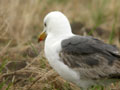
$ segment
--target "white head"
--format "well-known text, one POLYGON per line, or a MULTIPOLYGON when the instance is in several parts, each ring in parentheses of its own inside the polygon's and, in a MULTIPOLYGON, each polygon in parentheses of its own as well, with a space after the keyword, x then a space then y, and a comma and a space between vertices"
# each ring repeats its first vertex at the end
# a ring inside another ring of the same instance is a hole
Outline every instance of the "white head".
POLYGON ((66 16, 62 13, 58 11, 53 11, 55 12, 51 12, 46 15, 44 19, 44 26, 45 24, 44 29, 48 35, 50 33, 55 34, 62 34, 71 32, 71 29, 70 24, 66 16))
POLYGON ((39 41, 43 40, 43 36, 44 38, 43 34, 45 31, 47 35, 57 36, 66 35, 72 34, 71 27, 69 22, 66 16, 62 13, 58 11, 53 11, 55 12, 51 12, 46 15, 44 19, 44 30, 42 34, 41 33, 39 41))

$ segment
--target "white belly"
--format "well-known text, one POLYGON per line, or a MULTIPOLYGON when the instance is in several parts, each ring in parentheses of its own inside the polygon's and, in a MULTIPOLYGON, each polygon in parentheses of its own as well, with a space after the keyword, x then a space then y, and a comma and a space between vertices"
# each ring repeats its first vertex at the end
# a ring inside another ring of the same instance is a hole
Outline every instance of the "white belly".
POLYGON ((45 54, 47 58, 47 59, 50 64, 60 75, 61 76, 65 79, 70 81, 73 82, 77 80, 79 80, 79 76, 78 76, 77 72, 74 71, 67 66, 62 62, 61 61, 59 57, 59 50, 55 48, 57 47, 54 46, 49 48, 49 46, 47 47, 45 47, 45 54))

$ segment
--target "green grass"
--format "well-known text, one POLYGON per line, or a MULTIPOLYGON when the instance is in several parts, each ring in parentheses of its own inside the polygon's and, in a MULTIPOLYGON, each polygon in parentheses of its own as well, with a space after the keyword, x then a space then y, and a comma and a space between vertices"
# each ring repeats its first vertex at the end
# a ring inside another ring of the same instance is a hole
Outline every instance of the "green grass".
POLYGON ((40 68, 46 68, 46 60, 43 56, 39 61, 40 61, 39 64, 40 64, 40 68))
MULTIPOLYGON (((8 60, 4 60, 1 65, 0 68, 0 74, 2 74, 2 70, 4 69, 6 64, 7 64, 8 60)), ((3 89, 3 88, 6 84, 6 82, 9 80, 7 79, 3 80, 5 81, 0 82, 0 90, 3 90, 3 89)), ((9 89, 13 84, 13 82, 8 83, 8 86, 5 88, 7 89, 4 89, 5 90, 9 90, 9 89)))
POLYGON ((47 0, 47 3, 50 4, 56 3, 59 4, 65 4, 71 0, 47 0))
POLYGON ((114 36, 115 38, 116 26, 118 18, 118 12, 119 8, 118 6, 115 10, 114 17, 114 21, 112 27, 112 31, 109 37, 109 43, 112 44, 113 44, 114 36))
POLYGON ((104 87, 102 86, 96 85, 98 86, 94 86, 89 90, 104 90, 104 87))
MULTIPOLYGON (((94 24, 94 26, 90 32, 89 31, 88 35, 92 35, 92 34, 97 27, 98 27, 105 22, 106 18, 105 11, 106 5, 107 5, 109 0, 101 0, 101 4, 98 0, 96 1, 97 5, 97 6, 94 12, 94 10, 92 11, 91 9, 92 13, 91 11, 91 16, 93 20, 94 24)), ((91 3, 90 5, 89 3, 89 8, 92 9, 91 3)), ((94 8, 95 8, 95 7, 94 6, 94 8)))
POLYGON ((70 84, 67 82, 65 82, 64 85, 64 87, 65 85, 64 90, 71 90, 70 84))
POLYGON ((112 44, 115 36, 115 32, 116 20, 113 24, 112 28, 112 32, 110 33, 109 40, 108 39, 109 44, 112 44))
POLYGON ((5 85, 5 81, 4 81, 0 83, 0 90, 2 90, 3 86, 5 85))
POLYGON ((30 41, 29 44, 32 48, 36 55, 40 54, 39 53, 36 49, 32 44, 30 41))
MULTIPOLYGON (((1 65, 0 68, 0 73, 2 76, 2 71, 5 67, 5 66, 8 62, 8 60, 4 60, 1 65)), ((8 80, 7 78, 1 82, 0 83, 0 90, 2 90, 3 88, 6 84, 8 80)), ((13 82, 9 82, 11 83, 8 83, 7 87, 6 88, 6 89, 3 89, 6 90, 9 90, 10 88, 13 84, 13 82)))
POLYGON ((0 84, 0 90, 9 90, 10 88, 13 84, 13 82, 8 83, 7 87, 3 89, 3 88, 6 84, 8 80, 8 78, 7 78, 2 82, 0 84))
POLYGON ((10 88, 13 84, 13 82, 10 82, 7 87, 6 90, 9 90, 10 88))
POLYGON ((2 71, 5 67, 6 63, 7 65, 8 60, 4 60, 1 65, 0 68, 0 73, 2 73, 2 71))

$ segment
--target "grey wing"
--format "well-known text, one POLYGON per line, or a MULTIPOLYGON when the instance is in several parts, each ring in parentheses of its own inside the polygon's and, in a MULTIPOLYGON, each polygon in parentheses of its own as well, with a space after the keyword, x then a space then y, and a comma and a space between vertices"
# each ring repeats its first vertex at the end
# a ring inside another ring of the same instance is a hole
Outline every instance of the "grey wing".
POLYGON ((67 65, 71 68, 79 72, 82 78, 88 79, 92 79, 109 78, 119 78, 120 80, 120 57, 119 52, 117 48, 111 45, 106 44, 101 41, 97 39, 95 39, 91 37, 86 37, 76 36, 74 37, 69 38, 71 39, 67 39, 62 42, 62 49, 60 53, 61 60, 67 65))

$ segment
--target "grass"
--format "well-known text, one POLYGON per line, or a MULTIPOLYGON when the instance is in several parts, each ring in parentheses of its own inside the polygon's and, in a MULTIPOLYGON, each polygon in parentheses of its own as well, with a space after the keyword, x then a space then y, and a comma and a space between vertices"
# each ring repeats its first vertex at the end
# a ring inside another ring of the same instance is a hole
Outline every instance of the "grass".
POLYGON ((32 44, 30 41, 29 44, 36 55, 40 54, 39 53, 36 49, 32 44))
MULTIPOLYGON (((95 11, 94 9, 93 10, 91 13, 92 18, 94 22, 94 24, 93 29, 87 34, 92 35, 93 32, 94 34, 94 29, 95 31, 97 27, 98 27, 105 22, 106 18, 106 14, 105 16, 106 12, 105 14, 106 6, 109 2, 108 1, 110 0, 101 0, 101 3, 100 1, 96 1, 96 5, 97 3, 95 11)), ((90 9, 91 9, 95 7, 93 7, 89 5, 90 9)))
POLYGON ((116 19, 115 22, 114 22, 112 27, 112 31, 109 37, 109 43, 112 44, 113 44, 113 42, 115 35, 115 31, 116 19))
POLYGON ((5 81, 4 80, 1 84, 0 82, 0 90, 2 90, 4 85, 5 85, 5 81))
POLYGON ((7 65, 8 60, 4 60, 0 66, 0 73, 1 75, 3 68, 4 70, 6 63, 7 65))
POLYGON ((95 86, 89 90, 97 90, 95 89, 100 90, 104 90, 104 87, 102 86, 95 86))
MULTIPOLYGON (((0 64, 1 62, 0 71, 0 78, 3 74, 2 81, 0 81, 0 90, 27 90, 30 85, 33 84, 30 90, 79 90, 79 88, 74 85, 70 84, 69 82, 65 82, 61 77, 57 75, 55 71, 53 70, 52 69, 47 61, 44 56, 43 47, 43 43, 39 44, 37 42, 37 37, 39 33, 43 30, 43 19, 46 14, 51 11, 57 10, 61 11, 68 17, 71 22, 77 22, 77 21, 82 23, 85 24, 85 27, 89 27, 91 29, 89 33, 87 34, 94 36, 96 32, 96 28, 99 27, 103 28, 103 29, 107 30, 107 33, 103 32, 101 36, 97 36, 95 37, 100 38, 111 44, 113 44, 120 45, 120 43, 118 44, 115 42, 118 40, 119 36, 117 33, 120 23, 119 21, 120 17, 119 5, 120 1, 118 0, 91 0, 93 1, 87 0, 34 0, 27 0, 29 1, 21 0, 9 0, 11 1, 5 0, 1 0, 0 3, 0 52, 2 49, 3 54, 0 54, 0 64), (9 67, 7 72, 2 72, 8 61, 8 60, 12 62, 13 61, 22 61, 22 60, 26 61, 28 65, 26 67, 16 71, 11 71, 10 72, 9 67), (34 84, 33 83, 36 79, 37 77, 41 77, 34 84), (106 36, 109 32, 109 37, 104 37, 103 39, 102 35, 106 36), (35 56, 29 56, 32 55, 35 54, 35 56), (9 42, 10 41, 9 45, 7 42, 9 42), (24 55, 24 53, 28 53, 24 55)), ((120 88, 119 82, 115 84, 108 87, 112 88, 120 88)), ((96 87, 89 89, 92 90, 102 90, 102 86, 94 86, 96 87)))
POLYGON ((114 17, 114 21, 112 26, 112 30, 110 35, 109 38, 109 43, 112 44, 113 44, 113 41, 115 36, 116 26, 118 18, 118 12, 119 8, 117 7, 115 10, 114 17))
POLYGON ((12 86, 13 84, 13 82, 8 83, 7 87, 5 88, 4 87, 8 81, 8 79, 4 80, 4 81, 0 83, 0 90, 9 90, 12 86), (3 89, 3 88, 4 88, 4 89, 3 89))
MULTIPOLYGON (((4 74, 3 73, 3 69, 4 70, 6 65, 8 62, 8 60, 4 60, 0 66, 0 75, 4 74)), ((5 81, 0 82, 0 90, 4 90, 3 89, 6 84, 8 80, 8 79, 3 80, 5 81)), ((8 83, 8 84, 5 90, 9 90, 9 88, 14 84, 12 82, 8 83)))
POLYGON ((11 83, 9 83, 6 89, 7 90, 11 89, 9 88, 13 85, 12 81, 11 83))

